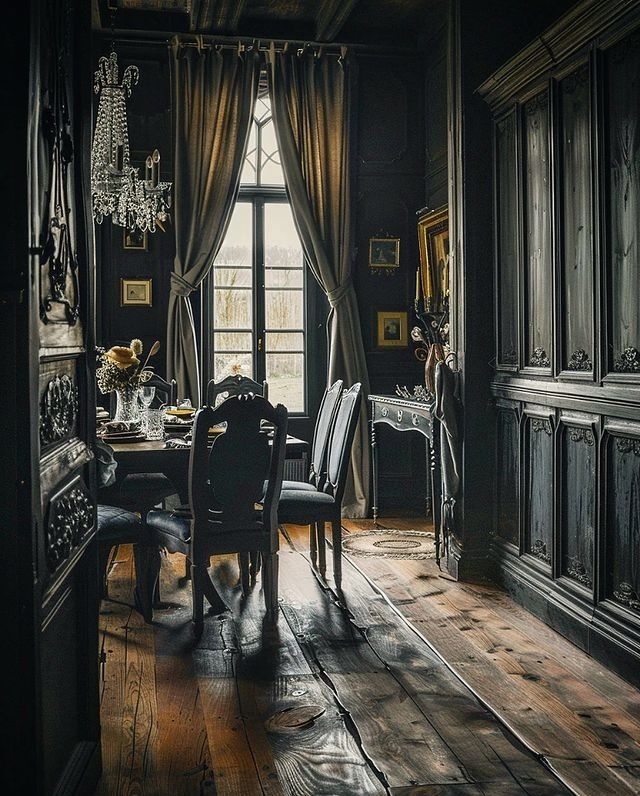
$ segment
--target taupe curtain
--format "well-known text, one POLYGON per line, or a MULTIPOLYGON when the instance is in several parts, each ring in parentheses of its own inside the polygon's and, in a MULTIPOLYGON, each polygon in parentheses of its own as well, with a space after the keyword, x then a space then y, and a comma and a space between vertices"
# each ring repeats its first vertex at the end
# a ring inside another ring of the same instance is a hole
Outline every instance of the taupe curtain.
POLYGON ((189 296, 200 284, 207 274, 222 243, 236 199, 243 159, 258 87, 260 64, 258 50, 242 51, 238 48, 193 46, 174 41, 172 47, 172 80, 174 115, 174 221, 176 249, 168 309, 167 342, 167 375, 177 380, 180 394, 191 398, 196 406, 200 400, 200 380, 193 314, 189 296))
POLYGON ((358 381, 362 383, 364 397, 360 420, 351 456, 351 467, 342 511, 348 517, 363 517, 367 514, 370 463, 365 401, 369 386, 356 297, 351 278, 353 261, 352 228, 352 201, 350 157, 350 100, 348 68, 344 52, 319 54, 306 48, 300 53, 294 50, 278 52, 273 46, 268 53, 272 106, 285 177, 295 222, 313 273, 327 296, 331 309, 328 384, 341 377, 348 386, 358 381))

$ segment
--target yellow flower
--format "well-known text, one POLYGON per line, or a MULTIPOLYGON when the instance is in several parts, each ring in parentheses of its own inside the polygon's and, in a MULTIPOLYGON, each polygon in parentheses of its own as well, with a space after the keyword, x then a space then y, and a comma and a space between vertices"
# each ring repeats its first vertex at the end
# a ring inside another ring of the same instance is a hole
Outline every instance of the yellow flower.
POLYGON ((140 339, 134 338, 136 339, 132 339, 130 345, 135 355, 139 356, 143 351, 143 345, 140 339))
POLYGON ((114 346, 105 353, 105 357, 111 362, 121 369, 125 369, 133 365, 138 365, 139 361, 132 348, 123 346, 114 346))

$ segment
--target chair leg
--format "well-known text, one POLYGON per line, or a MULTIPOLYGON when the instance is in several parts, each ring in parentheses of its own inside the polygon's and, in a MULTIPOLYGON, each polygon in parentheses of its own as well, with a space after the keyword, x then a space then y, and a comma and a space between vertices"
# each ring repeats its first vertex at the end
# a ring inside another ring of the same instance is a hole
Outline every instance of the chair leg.
POLYGON ((276 552, 269 554, 263 554, 263 587, 266 611, 271 621, 277 622, 278 616, 278 585, 279 565, 278 554, 276 552))
POLYGON ((111 550, 111 545, 100 544, 98 554, 99 563, 100 591, 101 599, 106 599, 108 596, 107 572, 106 571, 111 550))
POLYGON ((192 613, 195 632, 197 636, 201 635, 203 628, 203 604, 204 594, 200 582, 200 578, 199 567, 192 563, 190 569, 190 574, 192 593, 192 613))
POLYGON ((237 553, 238 559, 238 564, 240 572, 240 580, 243 596, 247 597, 250 590, 250 554, 247 552, 237 553))
POLYGON ((325 523, 323 521, 315 524, 317 544, 318 553, 319 571, 323 579, 326 577, 326 552, 325 529, 325 523))
POLYGON ((136 606, 144 618, 145 622, 153 622, 153 612, 154 596, 159 578, 161 562, 160 552, 157 546, 151 545, 134 544, 133 548, 136 577, 136 584, 134 593, 136 606))
POLYGON ((341 530, 341 520, 332 520, 332 534, 333 556, 333 561, 334 579, 336 587, 339 589, 341 588, 342 575, 341 530))
MULTIPOLYGON (((198 587, 211 606, 214 614, 219 614, 228 610, 228 606, 223 601, 213 583, 208 573, 206 565, 198 567, 198 577, 200 580, 198 587)), ((193 576, 193 568, 192 573, 193 576)))
POLYGON ((185 570, 184 579, 188 581, 191 577, 191 561, 189 557, 190 556, 186 556, 185 561, 185 570))
POLYGON ((310 559, 312 567, 315 568, 317 567, 317 537, 315 523, 311 523, 309 527, 309 537, 310 559))
POLYGON ((249 569, 250 577, 250 585, 255 586, 257 580, 257 576, 260 571, 261 567, 261 554, 257 551, 253 551, 249 553, 250 561, 249 569))

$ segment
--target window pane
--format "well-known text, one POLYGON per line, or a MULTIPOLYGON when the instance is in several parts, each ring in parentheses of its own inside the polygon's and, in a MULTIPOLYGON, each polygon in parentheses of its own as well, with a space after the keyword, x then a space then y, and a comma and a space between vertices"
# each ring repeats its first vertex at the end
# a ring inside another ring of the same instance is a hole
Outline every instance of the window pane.
POLYGON ((251 267, 253 254, 252 247, 253 236, 252 221, 252 205, 247 202, 238 202, 235 206, 223 244, 215 260, 215 265, 245 265, 251 267))
POLYGON ((267 269, 271 266, 281 266, 302 267, 304 263, 302 247, 295 227, 291 210, 288 203, 266 203, 264 208, 265 220, 265 265, 267 269))
POLYGON ((214 329, 252 329, 252 291, 243 289, 234 290, 220 289, 214 289, 214 329))
POLYGON ((274 404, 281 403, 285 405, 290 412, 304 412, 304 357, 300 354, 266 354, 266 377, 268 384, 270 402, 274 404))
POLYGON ((287 287, 302 288, 304 283, 303 280, 303 269, 298 269, 294 270, 290 269, 283 270, 267 269, 265 273, 265 283, 267 288, 274 287, 287 287))
POLYGON ((252 354, 216 353, 214 357, 214 377, 215 381, 219 381, 227 376, 239 374, 253 378, 252 359, 252 354))
POLYGON ((222 351, 231 352, 252 352, 252 333, 217 332, 214 336, 214 349, 218 352, 222 351))
POLYGON ((258 97, 256 103, 254 110, 254 117, 258 122, 262 122, 271 115, 271 108, 269 94, 266 92, 258 97))
POLYGON ((261 153, 260 158, 261 166, 260 177, 259 181, 261 185, 284 185, 284 179, 276 137, 274 123, 270 119, 261 129, 261 153))
POLYGON ((279 329, 303 329, 303 290, 286 290, 266 289, 265 294, 266 322, 266 328, 270 330, 279 329))
POLYGON ((252 269, 248 268, 229 268, 215 267, 214 272, 214 284, 216 288, 227 287, 247 287, 251 288, 252 284, 252 269))
POLYGON ((268 352, 278 352, 297 351, 299 352, 304 350, 304 335, 302 332, 298 333, 279 333, 269 332, 266 334, 265 349, 268 352))
POLYGON ((254 122, 251 126, 243 168, 241 173, 240 184, 245 184, 256 185, 256 180, 257 130, 257 126, 254 122))

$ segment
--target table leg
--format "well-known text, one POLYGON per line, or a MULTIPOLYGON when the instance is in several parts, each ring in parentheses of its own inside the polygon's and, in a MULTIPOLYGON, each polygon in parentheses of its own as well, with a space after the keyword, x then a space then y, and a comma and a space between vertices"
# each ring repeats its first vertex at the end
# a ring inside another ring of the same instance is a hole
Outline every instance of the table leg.
POLYGON ((434 431, 434 436, 430 452, 431 485, 432 499, 432 509, 434 528, 436 563, 440 567, 442 538, 441 535, 441 492, 438 461, 439 461, 439 448, 437 435, 440 429, 436 428, 434 431))
POLYGON ((376 436, 375 425, 373 421, 370 421, 370 435, 371 445, 372 467, 373 493, 373 500, 372 511, 374 524, 377 522, 378 512, 378 456, 376 436))

